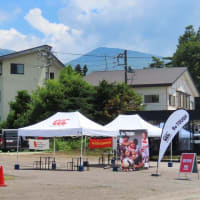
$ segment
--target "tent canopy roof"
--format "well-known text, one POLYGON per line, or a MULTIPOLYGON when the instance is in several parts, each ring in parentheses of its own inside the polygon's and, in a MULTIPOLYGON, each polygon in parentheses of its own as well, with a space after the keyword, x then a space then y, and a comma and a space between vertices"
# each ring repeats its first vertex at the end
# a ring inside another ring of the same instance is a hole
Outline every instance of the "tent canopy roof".
POLYGON ((149 138, 150 137, 161 137, 162 129, 155 126, 149 123, 144 120, 138 115, 137 114, 135 115, 120 115, 111 122, 109 124, 105 125, 105 127, 111 130, 119 130, 117 131, 124 130, 147 130, 149 138))
POLYGON ((19 136, 35 136, 52 137, 73 136, 79 136, 83 135, 94 136, 103 136, 108 137, 106 136, 112 137, 117 135, 117 131, 116 130, 108 129, 105 127, 94 122, 78 112, 58 112, 45 120, 40 122, 33 125, 22 128, 19 128, 18 131, 19 136))

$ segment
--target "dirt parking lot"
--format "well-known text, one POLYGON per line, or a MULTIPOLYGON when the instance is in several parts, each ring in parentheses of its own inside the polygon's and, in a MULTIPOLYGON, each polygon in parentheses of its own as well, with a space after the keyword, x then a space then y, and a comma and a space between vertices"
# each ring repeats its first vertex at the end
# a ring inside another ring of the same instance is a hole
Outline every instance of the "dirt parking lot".
MULTIPOLYGON (((35 199, 44 200, 63 200, 61 199, 70 200, 100 200, 104 199, 123 200, 144 200, 148 199, 151 200, 160 199, 164 200, 168 199, 179 200, 193 200, 200 199, 200 180, 197 179, 197 174, 193 174, 192 180, 177 180, 179 165, 179 163, 175 163, 173 168, 167 168, 167 163, 161 163, 160 168, 161 177, 152 177, 151 174, 155 172, 156 163, 150 163, 151 167, 149 170, 144 170, 132 172, 113 172, 112 169, 92 168, 88 171, 80 172, 72 171, 22 170, 14 170, 13 167, 16 162, 16 154, 4 154, 0 153, 0 165, 2 164, 4 168, 4 175, 9 175, 11 176, 10 180, 6 180, 7 187, 0 187, 0 200, 37 200, 35 199)), ((34 160, 38 159, 40 155, 38 154, 24 154, 19 157, 21 167, 31 167, 34 160)), ((58 154, 60 155, 56 155, 56 160, 59 166, 65 166, 67 160, 70 156, 58 154)), ((91 162, 97 161, 97 158, 91 157, 91 162)))

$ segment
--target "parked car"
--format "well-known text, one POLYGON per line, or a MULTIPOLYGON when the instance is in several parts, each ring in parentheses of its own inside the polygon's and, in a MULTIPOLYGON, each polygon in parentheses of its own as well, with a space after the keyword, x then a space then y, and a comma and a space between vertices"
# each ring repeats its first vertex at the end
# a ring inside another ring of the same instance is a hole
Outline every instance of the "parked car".
MULTIPOLYGON (((17 129, 2 129, 0 135, 0 148, 3 152, 12 151, 17 151, 17 144, 18 134, 17 129)), ((25 138, 20 137, 19 140, 19 151, 21 150, 28 149, 28 143, 25 138)))

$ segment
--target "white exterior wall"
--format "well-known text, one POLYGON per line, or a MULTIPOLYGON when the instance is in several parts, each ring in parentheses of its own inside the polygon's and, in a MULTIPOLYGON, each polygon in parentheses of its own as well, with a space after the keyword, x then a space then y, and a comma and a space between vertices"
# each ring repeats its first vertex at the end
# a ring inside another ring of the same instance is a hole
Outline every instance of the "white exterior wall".
MULTIPOLYGON (((9 102, 13 100, 14 100, 18 90, 26 90, 30 93, 38 87, 36 86, 42 86, 45 80, 45 75, 47 71, 46 64, 46 60, 42 58, 37 54, 39 53, 34 53, 27 55, 23 55, 3 61, 2 66, 2 74, 0 77, 0 89, 1 93, 0 110, 0 114, 1 120, 5 120, 9 111, 9 102), (24 74, 11 74, 10 72, 11 68, 10 65, 11 63, 22 64, 24 64, 24 74)), ((56 78, 57 77, 59 72, 62 67, 57 64, 53 63, 51 67, 50 68, 49 72, 54 72, 54 77, 56 78)))
POLYGON ((186 71, 183 75, 178 78, 172 85, 173 86, 160 87, 162 86, 152 87, 142 87, 134 88, 137 93, 142 96, 144 103, 144 95, 159 95, 159 103, 146 103, 145 110, 175 110, 178 108, 178 104, 177 91, 183 92, 184 93, 188 95, 190 95, 190 106, 192 101, 193 105, 194 105, 194 97, 198 97, 198 92, 194 86, 194 85, 191 78, 190 77, 189 73, 186 71), (169 106, 169 95, 172 95, 176 97, 175 104, 175 106, 169 106))
POLYGON ((173 110, 178 108, 178 104, 177 91, 183 92, 184 93, 190 95, 190 107, 192 103, 194 106, 194 97, 197 97, 198 95, 195 89, 194 88, 192 81, 188 73, 189 72, 185 72, 178 80, 174 82, 174 84, 170 87, 168 89, 168 94, 176 97, 175 106, 168 106, 168 110, 173 110))
POLYGON ((167 108, 167 87, 137 87, 139 88, 134 88, 137 93, 142 96, 143 100, 144 103, 144 95, 159 95, 159 103, 146 103, 145 106, 145 110, 166 110, 167 108))

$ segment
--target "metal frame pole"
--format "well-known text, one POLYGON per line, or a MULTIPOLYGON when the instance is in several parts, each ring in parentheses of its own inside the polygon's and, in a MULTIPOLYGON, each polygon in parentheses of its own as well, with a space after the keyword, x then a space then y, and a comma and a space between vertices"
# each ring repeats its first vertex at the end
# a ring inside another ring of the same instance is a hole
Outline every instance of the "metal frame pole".
POLYGON ((54 148, 53 153, 55 159, 55 136, 54 138, 54 146, 53 144, 54 148))
POLYGON ((19 164, 19 154, 18 156, 19 148, 19 136, 18 134, 17 141, 17 164, 19 164))
POLYGON ((80 164, 82 165, 82 161, 83 153, 83 143, 82 145, 83 141, 83 135, 81 135, 81 160, 80 164))

